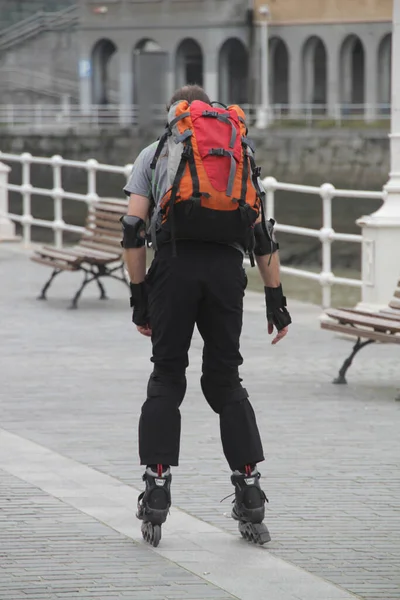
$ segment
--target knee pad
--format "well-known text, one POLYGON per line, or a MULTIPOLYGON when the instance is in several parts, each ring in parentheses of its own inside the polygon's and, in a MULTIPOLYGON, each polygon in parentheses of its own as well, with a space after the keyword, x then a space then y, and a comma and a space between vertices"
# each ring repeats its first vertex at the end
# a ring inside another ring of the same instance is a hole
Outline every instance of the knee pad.
POLYGON ((201 386, 203 394, 213 411, 220 414, 226 405, 236 402, 240 402, 248 398, 247 390, 241 386, 240 381, 237 381, 237 378, 231 381, 226 379, 220 380, 203 375, 201 379, 201 386))
POLYGON ((254 234, 255 242, 254 253, 256 256, 260 256, 272 254, 279 249, 279 245, 276 240, 274 233, 274 227, 275 221, 271 219, 265 223, 257 223, 254 228, 254 234))
POLYGON ((125 249, 135 248, 139 248, 144 246, 146 242, 146 225, 144 220, 138 217, 134 216, 124 215, 120 220, 123 230, 123 239, 121 242, 121 246, 125 249))
POLYGON ((149 379, 147 390, 147 399, 160 401, 164 403, 176 404, 179 408, 183 400, 186 392, 187 383, 185 374, 173 374, 161 372, 155 369, 149 379))

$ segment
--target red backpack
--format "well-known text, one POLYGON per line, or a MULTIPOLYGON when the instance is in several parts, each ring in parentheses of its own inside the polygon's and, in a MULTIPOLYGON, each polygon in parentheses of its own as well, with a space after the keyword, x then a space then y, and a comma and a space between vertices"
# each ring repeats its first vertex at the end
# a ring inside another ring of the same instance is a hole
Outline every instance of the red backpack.
POLYGON ((152 243, 157 248, 157 239, 172 239, 173 245, 176 239, 189 239, 227 243, 240 243, 246 250, 250 249, 254 223, 263 207, 263 191, 259 181, 260 169, 255 165, 252 148, 248 139, 244 111, 237 105, 219 108, 197 100, 190 104, 186 101, 180 101, 171 106, 165 134, 161 137, 151 165, 153 170, 164 146, 168 140, 168 177, 169 187, 152 217, 152 243), (159 233, 154 236, 158 223, 159 233))

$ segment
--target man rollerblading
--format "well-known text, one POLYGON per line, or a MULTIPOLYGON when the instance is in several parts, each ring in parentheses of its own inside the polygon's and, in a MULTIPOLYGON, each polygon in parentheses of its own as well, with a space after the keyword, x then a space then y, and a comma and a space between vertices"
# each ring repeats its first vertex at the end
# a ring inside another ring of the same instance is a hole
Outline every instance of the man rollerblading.
POLYGON ((180 407, 186 392, 186 371, 193 330, 197 328, 204 342, 201 383, 203 395, 214 412, 218 414, 223 451, 232 472, 231 481, 236 489, 232 516, 238 523, 240 533, 247 540, 261 545, 271 538, 263 522, 266 497, 260 486, 257 464, 265 459, 255 415, 246 390, 241 384, 239 368, 243 361, 239 348, 243 313, 243 302, 247 281, 242 259, 248 252, 252 265, 256 262, 264 283, 269 335, 276 331, 272 345, 284 338, 291 322, 281 284, 278 249, 273 230, 274 221, 266 221, 264 202, 265 196, 251 143, 248 138, 244 111, 238 106, 215 106, 200 86, 186 86, 175 93, 168 108, 168 122, 165 133, 160 140, 144 149, 137 158, 124 191, 129 197, 128 212, 122 219, 124 258, 130 278, 132 319, 140 334, 151 338, 153 367, 139 421, 139 454, 144 473, 145 491, 139 496, 137 517, 142 520, 142 533, 146 541, 157 547, 161 537, 161 526, 167 517, 171 502, 171 467, 178 466, 181 428, 180 407), (150 241, 155 252, 150 268, 146 275, 146 243, 150 241))

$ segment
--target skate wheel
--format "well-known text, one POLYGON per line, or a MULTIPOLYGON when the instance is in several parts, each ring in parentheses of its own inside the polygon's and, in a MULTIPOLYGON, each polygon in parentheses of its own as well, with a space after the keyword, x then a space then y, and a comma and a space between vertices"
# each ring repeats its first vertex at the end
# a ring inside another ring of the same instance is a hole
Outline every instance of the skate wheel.
POLYGON ((246 522, 239 522, 238 528, 241 535, 246 541, 257 544, 262 545, 270 541, 271 539, 268 529, 264 523, 255 524, 246 522))
POLYGON ((143 539, 154 547, 157 547, 161 539, 161 525, 154 525, 149 522, 143 522, 141 528, 143 539))
POLYGON ((159 525, 154 525, 153 528, 153 537, 151 543, 153 547, 157 547, 161 539, 161 526, 159 525))

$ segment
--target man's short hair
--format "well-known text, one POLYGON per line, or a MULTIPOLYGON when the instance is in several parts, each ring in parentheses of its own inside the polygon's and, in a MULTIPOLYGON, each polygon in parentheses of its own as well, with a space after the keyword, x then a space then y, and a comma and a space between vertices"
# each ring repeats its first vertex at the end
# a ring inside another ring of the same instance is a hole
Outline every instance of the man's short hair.
POLYGON ((175 91, 167 107, 168 112, 170 108, 175 102, 185 100, 190 104, 195 100, 199 100, 211 105, 210 99, 202 87, 198 85, 186 85, 175 91))

